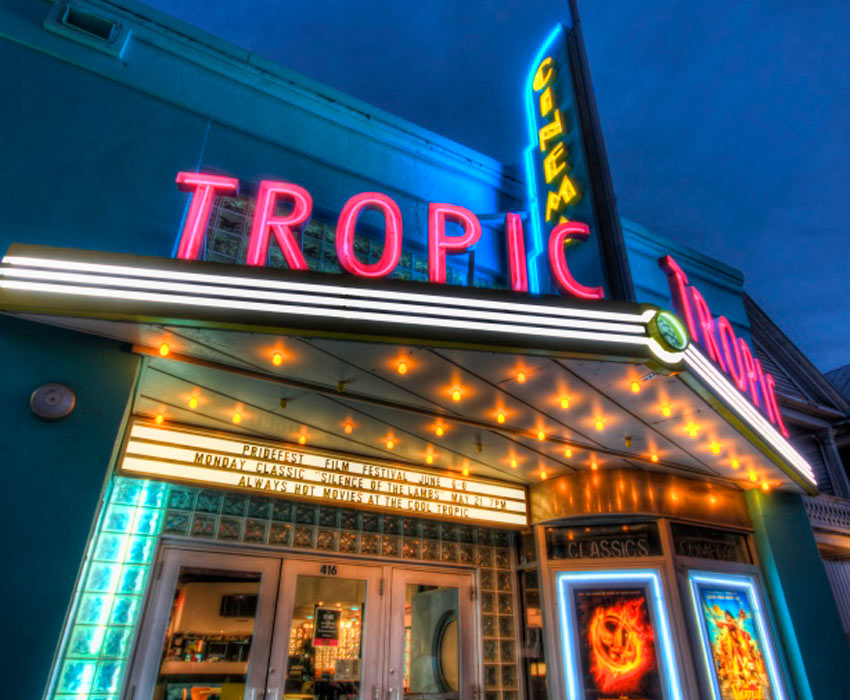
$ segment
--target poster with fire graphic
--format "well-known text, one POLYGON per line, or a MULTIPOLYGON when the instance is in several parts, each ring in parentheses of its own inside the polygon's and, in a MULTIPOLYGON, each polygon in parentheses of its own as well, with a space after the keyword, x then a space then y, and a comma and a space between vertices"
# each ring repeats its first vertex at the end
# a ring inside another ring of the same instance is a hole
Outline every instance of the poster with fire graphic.
POLYGON ((585 700, 663 700, 661 680, 657 663, 655 636, 649 617, 646 591, 642 588, 620 588, 616 589, 575 590, 574 595, 579 637, 585 700))
POLYGON ((743 591, 700 588, 700 599, 718 687, 722 700, 771 700, 770 683, 760 639, 755 626, 752 607, 747 595, 743 591))

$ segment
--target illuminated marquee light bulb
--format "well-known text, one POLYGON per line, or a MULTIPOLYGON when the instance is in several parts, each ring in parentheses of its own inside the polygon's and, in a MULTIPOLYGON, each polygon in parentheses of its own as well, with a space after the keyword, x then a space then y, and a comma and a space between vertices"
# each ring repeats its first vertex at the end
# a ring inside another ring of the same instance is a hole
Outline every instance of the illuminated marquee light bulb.
POLYGON ((540 441, 544 441, 546 437, 545 431, 542 429, 538 429, 536 435, 537 439, 540 441))
POLYGON ((426 454, 425 459, 426 463, 430 465, 433 464, 434 458, 433 453, 429 452, 427 453, 426 454))
POLYGON ((303 445, 306 444, 307 439, 306 435, 302 433, 302 434, 299 435, 297 440, 299 444, 303 445))
POLYGON ((758 480, 758 476, 756 472, 752 470, 749 473, 749 477, 750 481, 755 482, 758 480))
POLYGON ((451 395, 452 400, 456 402, 460 402, 462 394, 460 389, 456 388, 452 390, 451 395))
POLYGON ((659 458, 657 454, 656 453, 652 453, 650 456, 650 458, 653 463, 657 463, 659 460, 659 458))
POLYGON ((770 491, 770 486, 769 482, 765 481, 763 481, 761 485, 762 490, 766 492, 770 491))
POLYGON ((408 368, 408 363, 403 360, 398 362, 397 367, 397 372, 401 375, 407 374, 408 368))
POLYGON ((525 371, 523 370, 518 370, 515 376, 517 382, 520 383, 525 383, 527 379, 527 375, 525 371))
POLYGON ((444 435, 445 431, 444 427, 441 425, 437 425, 435 429, 435 432, 438 437, 442 437, 444 435))
POLYGON ((461 472, 463 476, 469 476, 469 470, 467 467, 463 467, 461 472))
POLYGON ((353 431, 353 427, 354 427, 351 421, 346 421, 344 424, 344 432, 347 434, 351 434, 353 431))
POLYGON ((160 425, 164 422, 164 418, 163 414, 160 413, 156 415, 154 420, 156 424, 160 425))
POLYGON ((598 470, 598 463, 596 460, 592 460, 591 463, 591 470, 594 471, 598 470))
POLYGON ((541 480, 545 480, 547 478, 547 474, 545 470, 541 469, 540 472, 540 476, 541 480))
POLYGON ((640 383, 636 381, 632 381, 630 385, 630 388, 631 392, 636 394, 640 392, 641 388, 640 383))
POLYGON ((513 468, 517 468, 518 464, 517 459, 513 458, 511 458, 510 461, 510 467, 513 468))
POLYGON ((162 342, 159 348, 159 352, 160 356, 164 357, 168 356, 169 352, 170 352, 170 348, 168 343, 162 342))
POLYGON ((196 409, 198 405, 198 397, 193 395, 194 396, 191 396, 189 400, 188 405, 190 409, 196 409))
POLYGON ((693 423, 689 423, 686 428, 688 434, 691 438, 695 438, 698 436, 699 430, 698 426, 693 423))
POLYGON ((672 414, 672 410, 670 406, 666 404, 664 404, 661 409, 662 415, 665 417, 670 417, 672 414))
POLYGON ((238 424, 242 422, 241 421, 242 417, 240 412, 234 412, 232 417, 232 421, 234 424, 238 424))
POLYGON ((283 354, 279 351, 275 351, 272 355, 272 364, 275 366, 280 366, 283 361, 283 354))
POLYGON ((385 442, 387 448, 389 449, 393 449, 395 445, 395 441, 393 437, 388 437, 385 442))
POLYGON ((740 467, 740 463, 738 459, 734 459, 731 461, 731 465, 733 469, 739 469, 740 467))
POLYGON ((721 450, 720 444, 715 441, 710 444, 710 446, 711 452, 715 455, 719 455, 721 450))
POLYGON ((709 497, 709 501, 711 505, 716 505, 717 501, 717 499, 716 495, 710 493, 709 497))
POLYGON ((596 420, 595 418, 594 426, 597 431, 601 431, 604 430, 604 420, 601 418, 597 418, 596 420))
POLYGON ((564 450, 564 456, 570 459, 573 455, 573 451, 571 447, 566 447, 564 450))
POLYGON ((497 414, 497 422, 501 424, 505 423, 505 415, 503 411, 499 411, 497 414))
POLYGON ((679 502, 679 495, 677 491, 673 490, 671 490, 670 495, 671 500, 675 502, 679 502))
POLYGON ((568 397, 564 396, 563 396, 561 397, 560 398, 560 404, 561 408, 565 410, 569 408, 570 403, 568 397))

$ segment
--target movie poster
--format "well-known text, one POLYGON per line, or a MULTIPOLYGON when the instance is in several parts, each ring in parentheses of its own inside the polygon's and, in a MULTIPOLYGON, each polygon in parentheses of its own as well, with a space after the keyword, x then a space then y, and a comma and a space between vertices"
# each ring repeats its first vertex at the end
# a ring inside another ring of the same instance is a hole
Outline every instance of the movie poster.
POLYGON ((771 700, 770 682, 765 663, 764 652, 755 624, 752 607, 744 591, 700 588, 700 600, 717 683, 722 700, 771 700))
POLYGON ((662 684, 657 661, 655 635, 650 621, 647 598, 644 588, 619 588, 611 589, 575 590, 574 594, 581 660, 580 676, 583 681, 585 700, 663 700, 662 684))

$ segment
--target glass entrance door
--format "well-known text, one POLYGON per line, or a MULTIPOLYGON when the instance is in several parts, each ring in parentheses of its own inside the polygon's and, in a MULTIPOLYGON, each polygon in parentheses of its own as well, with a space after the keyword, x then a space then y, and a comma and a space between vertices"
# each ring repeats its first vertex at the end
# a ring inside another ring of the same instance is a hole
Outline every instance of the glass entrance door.
POLYGON ((472 597, 473 587, 472 574, 431 572, 426 570, 394 568, 392 572, 389 623, 387 628, 389 644, 385 675, 386 700, 465 700, 474 697, 477 639, 472 597))
POLYGON ((141 700, 472 700, 477 672, 477 619, 473 612, 473 574, 324 559, 297 559, 204 552, 167 548, 162 551, 142 626, 125 697, 141 700))
POLYGON ((378 673, 382 663, 382 628, 384 623, 381 596, 382 567, 316 559, 312 560, 284 560, 277 619, 268 677, 267 700, 346 700, 378 698, 380 693, 378 673))
POLYGON ((153 700, 258 700, 264 691, 280 569, 280 561, 271 558, 165 549, 158 567, 153 592, 148 604, 130 680, 128 696, 153 700))

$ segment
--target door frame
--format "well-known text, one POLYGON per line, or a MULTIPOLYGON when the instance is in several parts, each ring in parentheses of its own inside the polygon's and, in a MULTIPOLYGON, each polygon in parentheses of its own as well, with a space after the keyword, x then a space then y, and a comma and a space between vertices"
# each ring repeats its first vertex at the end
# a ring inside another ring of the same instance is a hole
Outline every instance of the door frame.
MULTIPOLYGON (((294 585, 283 581, 293 573, 312 574, 324 565, 336 565, 339 571, 359 571, 367 575, 367 601, 370 595, 368 584, 374 576, 379 604, 374 607, 378 616, 377 629, 386 631, 392 614, 392 585, 395 572, 405 572, 404 578, 419 576, 423 585, 440 585, 428 582, 428 578, 460 581, 459 588, 466 588, 468 595, 459 593, 459 612, 469 623, 458 626, 461 633, 460 648, 468 654, 469 673, 461 670, 462 686, 459 690, 461 700, 479 699, 482 687, 482 640, 480 624, 480 576, 478 567, 453 564, 396 562, 374 557, 272 548, 251 548, 231 543, 187 540, 180 538, 166 538, 161 542, 155 559, 154 574, 149 584, 138 632, 130 658, 129 673, 121 695, 122 700, 149 699, 155 685, 163 641, 171 610, 173 592, 180 566, 188 562, 191 566, 261 572, 261 587, 252 646, 264 644, 269 654, 252 654, 251 663, 259 656, 257 671, 250 664, 244 700, 279 700, 283 697, 281 681, 285 678, 289 636, 294 598, 294 585), (265 596, 266 581, 273 582, 274 590, 265 596), (284 657, 284 668, 272 662, 284 657), (152 640, 158 640, 159 646, 151 647, 152 640), (262 635, 259 627, 262 608, 262 635), (274 655, 282 650, 283 657, 274 655)), ((371 654, 378 664, 368 672, 372 683, 371 695, 367 695, 366 672, 361 670, 361 698, 376 700, 403 700, 401 694, 389 692, 388 675, 391 635, 385 633, 371 654)), ((361 669, 366 667, 361 658, 361 669)))
POLYGON ((246 675, 245 700, 260 700, 264 697, 269 656, 255 651, 268 648, 271 641, 279 586, 280 562, 279 558, 247 553, 231 553, 225 550, 212 552, 164 545, 159 552, 154 577, 145 606, 137 640, 131 659, 130 672, 123 694, 124 698, 150 698, 155 687, 161 660, 163 644, 173 604, 173 596, 181 568, 204 568, 222 571, 257 572, 260 576, 260 586, 250 653, 246 675))
POLYGON ((380 672, 384 657, 384 644, 367 646, 361 643, 367 640, 367 630, 375 630, 376 639, 380 639, 380 631, 385 624, 385 605, 381 602, 383 582, 385 575, 383 566, 355 560, 323 557, 300 556, 296 553, 288 553, 279 557, 281 565, 281 580, 278 587, 277 610, 274 622, 266 687, 266 700, 278 700, 282 698, 288 663, 288 650, 298 576, 302 575, 325 577, 335 579, 366 580, 366 598, 361 641, 360 678, 361 698, 369 697, 366 692, 372 692, 374 698, 380 698, 380 672), (334 573, 322 572, 323 567, 334 567, 334 573))
MULTIPOLYGON (((388 565, 389 601, 384 606, 388 611, 388 622, 393 623, 396 615, 403 620, 406 597, 405 586, 409 583, 454 587, 458 588, 458 644, 461 681, 457 696, 462 700, 472 700, 481 686, 481 665, 478 650, 480 645, 476 642, 480 640, 477 592, 478 587, 476 570, 470 569, 466 571, 434 567, 413 567, 403 564, 398 566, 388 565)), ((402 672, 396 674, 392 664, 399 665, 403 664, 404 642, 404 625, 394 624, 388 631, 386 642, 386 662, 383 668, 384 686, 386 690, 386 700, 404 700, 402 689, 402 672)))

